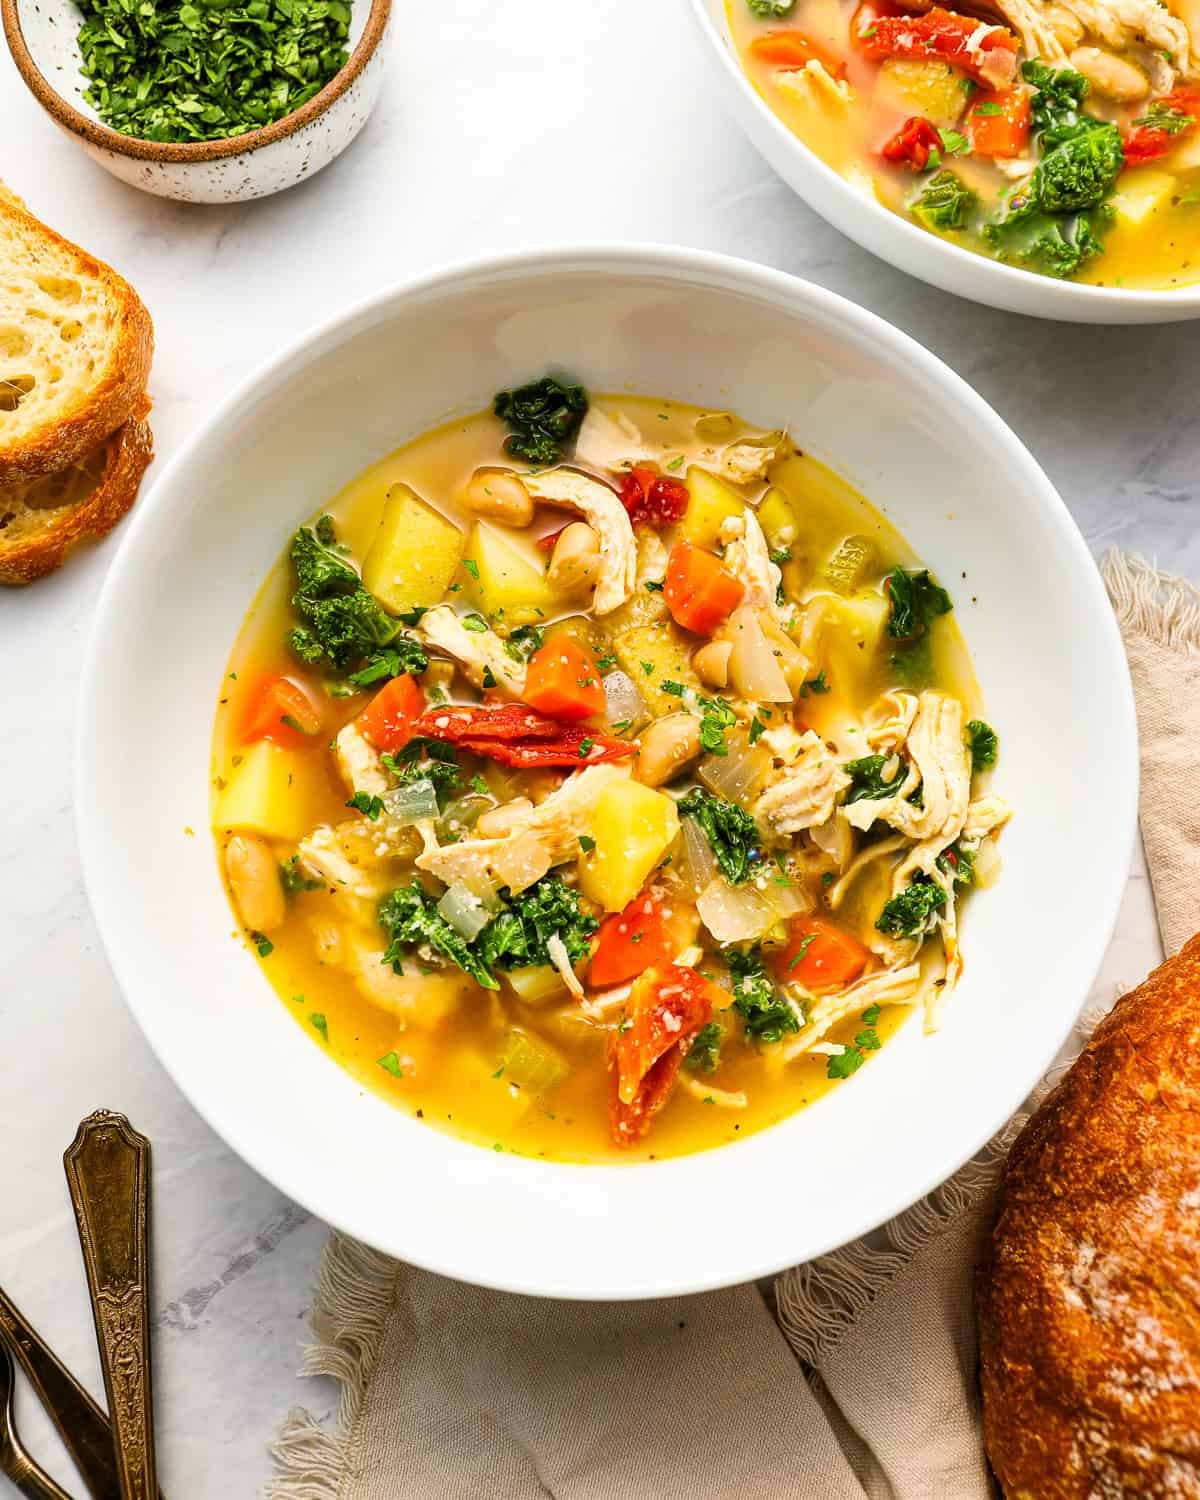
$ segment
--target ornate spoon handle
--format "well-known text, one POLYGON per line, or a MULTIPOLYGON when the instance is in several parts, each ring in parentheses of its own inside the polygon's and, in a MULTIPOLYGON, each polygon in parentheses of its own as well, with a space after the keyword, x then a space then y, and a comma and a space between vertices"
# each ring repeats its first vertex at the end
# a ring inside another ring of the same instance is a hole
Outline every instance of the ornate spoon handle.
POLYGON ((101 1110, 84 1119, 64 1159, 90 1291, 116 1453, 121 1500, 155 1500, 156 1493, 148 1303, 149 1273, 148 1214, 150 1143, 120 1114, 101 1110))
POLYGON ((94 1500, 120 1500, 111 1427, 106 1417, 0 1287, 0 1341, 8 1343, 55 1424, 94 1500))

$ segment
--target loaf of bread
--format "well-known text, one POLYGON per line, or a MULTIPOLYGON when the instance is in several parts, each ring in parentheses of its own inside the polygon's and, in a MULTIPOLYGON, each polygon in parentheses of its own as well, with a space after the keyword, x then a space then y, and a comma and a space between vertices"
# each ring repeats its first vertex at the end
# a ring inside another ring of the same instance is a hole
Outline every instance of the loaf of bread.
POLYGON ((977 1284, 986 1446, 1007 1500, 1117 1500, 1124 1496, 1200 1500, 1200 935, 1117 1004, 1069 1072, 1030 1121, 1012 1149, 1003 1180, 998 1218, 977 1284))
POLYGON ((34 218, 19 199, 0 184, 0 584, 24 584, 60 566, 70 546, 84 537, 104 535, 133 503, 152 451, 146 390, 153 348, 152 322, 139 297, 121 276, 34 218))

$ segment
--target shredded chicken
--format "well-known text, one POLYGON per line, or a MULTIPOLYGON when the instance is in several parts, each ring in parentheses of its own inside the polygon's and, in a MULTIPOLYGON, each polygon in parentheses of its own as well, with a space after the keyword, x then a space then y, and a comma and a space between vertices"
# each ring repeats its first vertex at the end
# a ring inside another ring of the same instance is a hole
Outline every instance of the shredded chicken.
POLYGON ((731 1091, 718 1088, 687 1072, 680 1074, 679 1082, 681 1087, 699 1101, 728 1109, 745 1109, 748 1105, 748 1097, 744 1091, 731 1091))
POLYGON ((849 888, 867 866, 884 857, 896 854, 906 844, 903 835, 896 834, 877 841, 866 848, 853 860, 839 879, 829 888, 828 899, 830 907, 835 910, 840 906, 849 888))
POLYGON ((877 753, 895 752, 903 746, 912 727, 919 701, 915 694, 899 690, 894 690, 883 694, 872 706, 866 717, 866 738, 871 749, 877 753))
MULTIPOLYGON (((592 406, 585 418, 577 438, 576 457, 582 463, 615 473, 626 473, 635 465, 664 466, 664 461, 682 451, 678 445, 649 441, 631 421, 623 415, 612 416, 592 406)), ((688 446, 688 459, 697 467, 739 484, 763 479, 769 466, 781 455, 786 445, 786 435, 781 431, 748 433, 728 443, 704 443, 688 446)))
MULTIPOLYGON (((853 826, 865 832, 877 819, 888 823, 909 839, 931 847, 933 858, 958 836, 964 824, 970 792, 971 769, 963 732, 963 709, 960 701, 933 690, 921 693, 904 749, 910 763, 910 772, 895 795, 879 799, 865 798, 846 807, 846 816, 853 826), (918 784, 922 793, 920 807, 907 800, 918 784)), ((914 863, 925 867, 925 855, 914 863)))
POLYGON ((960 837, 968 841, 976 841, 1005 824, 1012 815, 1012 808, 1005 800, 996 795, 988 794, 969 804, 960 837))
POLYGON ((916 995, 921 982, 921 969, 918 963, 909 963, 867 976, 844 989, 809 1000, 808 1019, 798 1034, 784 1039, 771 1053, 781 1062, 786 1062, 810 1050, 816 1042, 820 1042, 832 1027, 851 1013, 874 1006, 908 1002, 916 995))
POLYGON ((454 658, 472 683, 480 689, 486 685, 502 691, 515 698, 523 693, 525 682, 525 665, 510 656, 501 638, 491 630, 475 631, 468 630, 453 609, 446 605, 438 605, 422 616, 416 630, 426 644, 454 658), (492 681, 485 684, 485 674, 490 673, 492 681))
POLYGON ((776 598, 782 575, 778 566, 771 561, 766 539, 756 515, 747 509, 741 516, 728 517, 721 525, 720 538, 725 548, 724 563, 745 587, 743 603, 776 614, 776 598))
POLYGON ((509 832, 498 838, 477 838, 442 847, 427 848, 416 860, 416 864, 447 884, 507 886, 515 893, 527 888, 554 866, 579 856, 579 835, 591 832, 598 798, 606 787, 631 775, 628 765, 603 764, 586 768, 568 777, 559 789, 515 823, 509 832))
MULTIPOLYGON (((1192 41, 1187 25, 1157 0, 1057 0, 1061 5, 1077 17, 1089 34, 1116 52, 1125 51, 1139 41, 1153 50, 1172 54, 1172 64, 1182 77, 1195 76, 1196 60, 1192 52, 1192 41)), ((1001 0, 1006 8, 1013 0, 1001 0)))
POLYGON ((605 615, 620 607, 631 595, 636 585, 637 547, 629 515, 613 490, 598 480, 573 469, 560 467, 545 471, 521 474, 521 481, 534 499, 578 512, 591 527, 599 542, 602 565, 592 605, 595 615, 605 615))
POLYGON ((384 767, 379 753, 351 722, 344 726, 335 739, 334 752, 340 774, 352 794, 382 795, 392 787, 393 781, 384 767))
POLYGON ((405 840, 399 841, 383 819, 372 821, 365 818, 351 818, 336 826, 320 825, 298 845, 301 866, 312 876, 321 880, 336 894, 342 894, 377 903, 392 888, 394 881, 388 860, 410 856, 413 850, 411 837, 405 829, 405 840))
POLYGON ((802 69, 781 69, 774 72, 773 81, 778 88, 804 106, 819 103, 832 104, 842 108, 852 103, 855 96, 848 82, 833 78, 819 59, 811 59, 802 69))
POLYGON ((809 731, 799 737, 798 754, 780 770, 758 797, 753 811, 755 819, 776 835, 789 835, 827 822, 834 814, 838 797, 849 784, 849 779, 836 758, 815 732, 809 731))
POLYGON ((566 987, 575 999, 582 1001, 585 997, 585 991, 573 968, 564 942, 558 933, 554 933, 547 940, 546 947, 551 963, 562 979, 566 987))

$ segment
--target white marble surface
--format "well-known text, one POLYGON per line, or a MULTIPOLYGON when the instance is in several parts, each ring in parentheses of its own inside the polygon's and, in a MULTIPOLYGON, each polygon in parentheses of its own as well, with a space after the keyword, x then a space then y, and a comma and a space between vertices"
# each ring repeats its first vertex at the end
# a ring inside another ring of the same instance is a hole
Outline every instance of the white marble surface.
MULTIPOLYGON (((690 244, 769 262, 851 296, 909 331, 965 375, 1023 436, 1061 490, 1096 554, 1117 542, 1200 579, 1195 425, 1196 325, 1118 330, 1041 324, 957 302, 871 259, 818 220, 763 165, 722 116, 681 5, 645 1, 461 0, 456 4, 405 7, 379 111, 346 155, 307 185, 268 201, 231 208, 186 208, 147 197, 110 179, 47 121, 4 56, 0 63, 5 178, 43 217, 119 267, 138 287, 156 319, 155 418, 159 455, 169 455, 218 394, 309 323, 394 280, 461 257, 570 239, 645 239, 690 244)), ((325 1231, 237 1161, 181 1099, 133 1027, 100 949, 81 886, 72 820, 70 772, 78 665, 97 589, 121 534, 31 589, 0 594, 0 1057, 0 1281, 93 1389, 100 1383, 60 1156, 82 1115, 99 1105, 121 1108, 155 1141, 155 1323, 162 1481, 170 1496, 214 1500, 257 1494, 269 1469, 265 1443, 280 1414, 297 1399, 328 1414, 333 1389, 294 1377, 311 1277, 325 1231)), ((1108 1002, 1158 960, 1148 886, 1139 862, 1094 998, 1108 1002)), ((77 1485, 34 1402, 18 1407, 29 1441, 68 1486, 77 1485)))

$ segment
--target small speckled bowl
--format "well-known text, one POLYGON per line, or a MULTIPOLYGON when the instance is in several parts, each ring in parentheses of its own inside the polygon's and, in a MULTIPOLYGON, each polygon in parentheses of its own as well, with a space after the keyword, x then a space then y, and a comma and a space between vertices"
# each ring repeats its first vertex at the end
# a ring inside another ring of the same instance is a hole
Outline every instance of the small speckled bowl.
POLYGON ((186 144, 149 142, 120 133, 103 124, 82 95, 87 82, 81 72, 77 36, 81 18, 73 0, 0 0, 5 37, 21 77, 52 119, 106 169, 125 182, 153 194, 189 202, 217 203, 241 201, 267 196, 295 185, 322 169, 350 144, 367 120, 379 96, 391 15, 391 0, 352 0, 348 62, 319 93, 295 112, 270 125, 236 137, 186 144))

